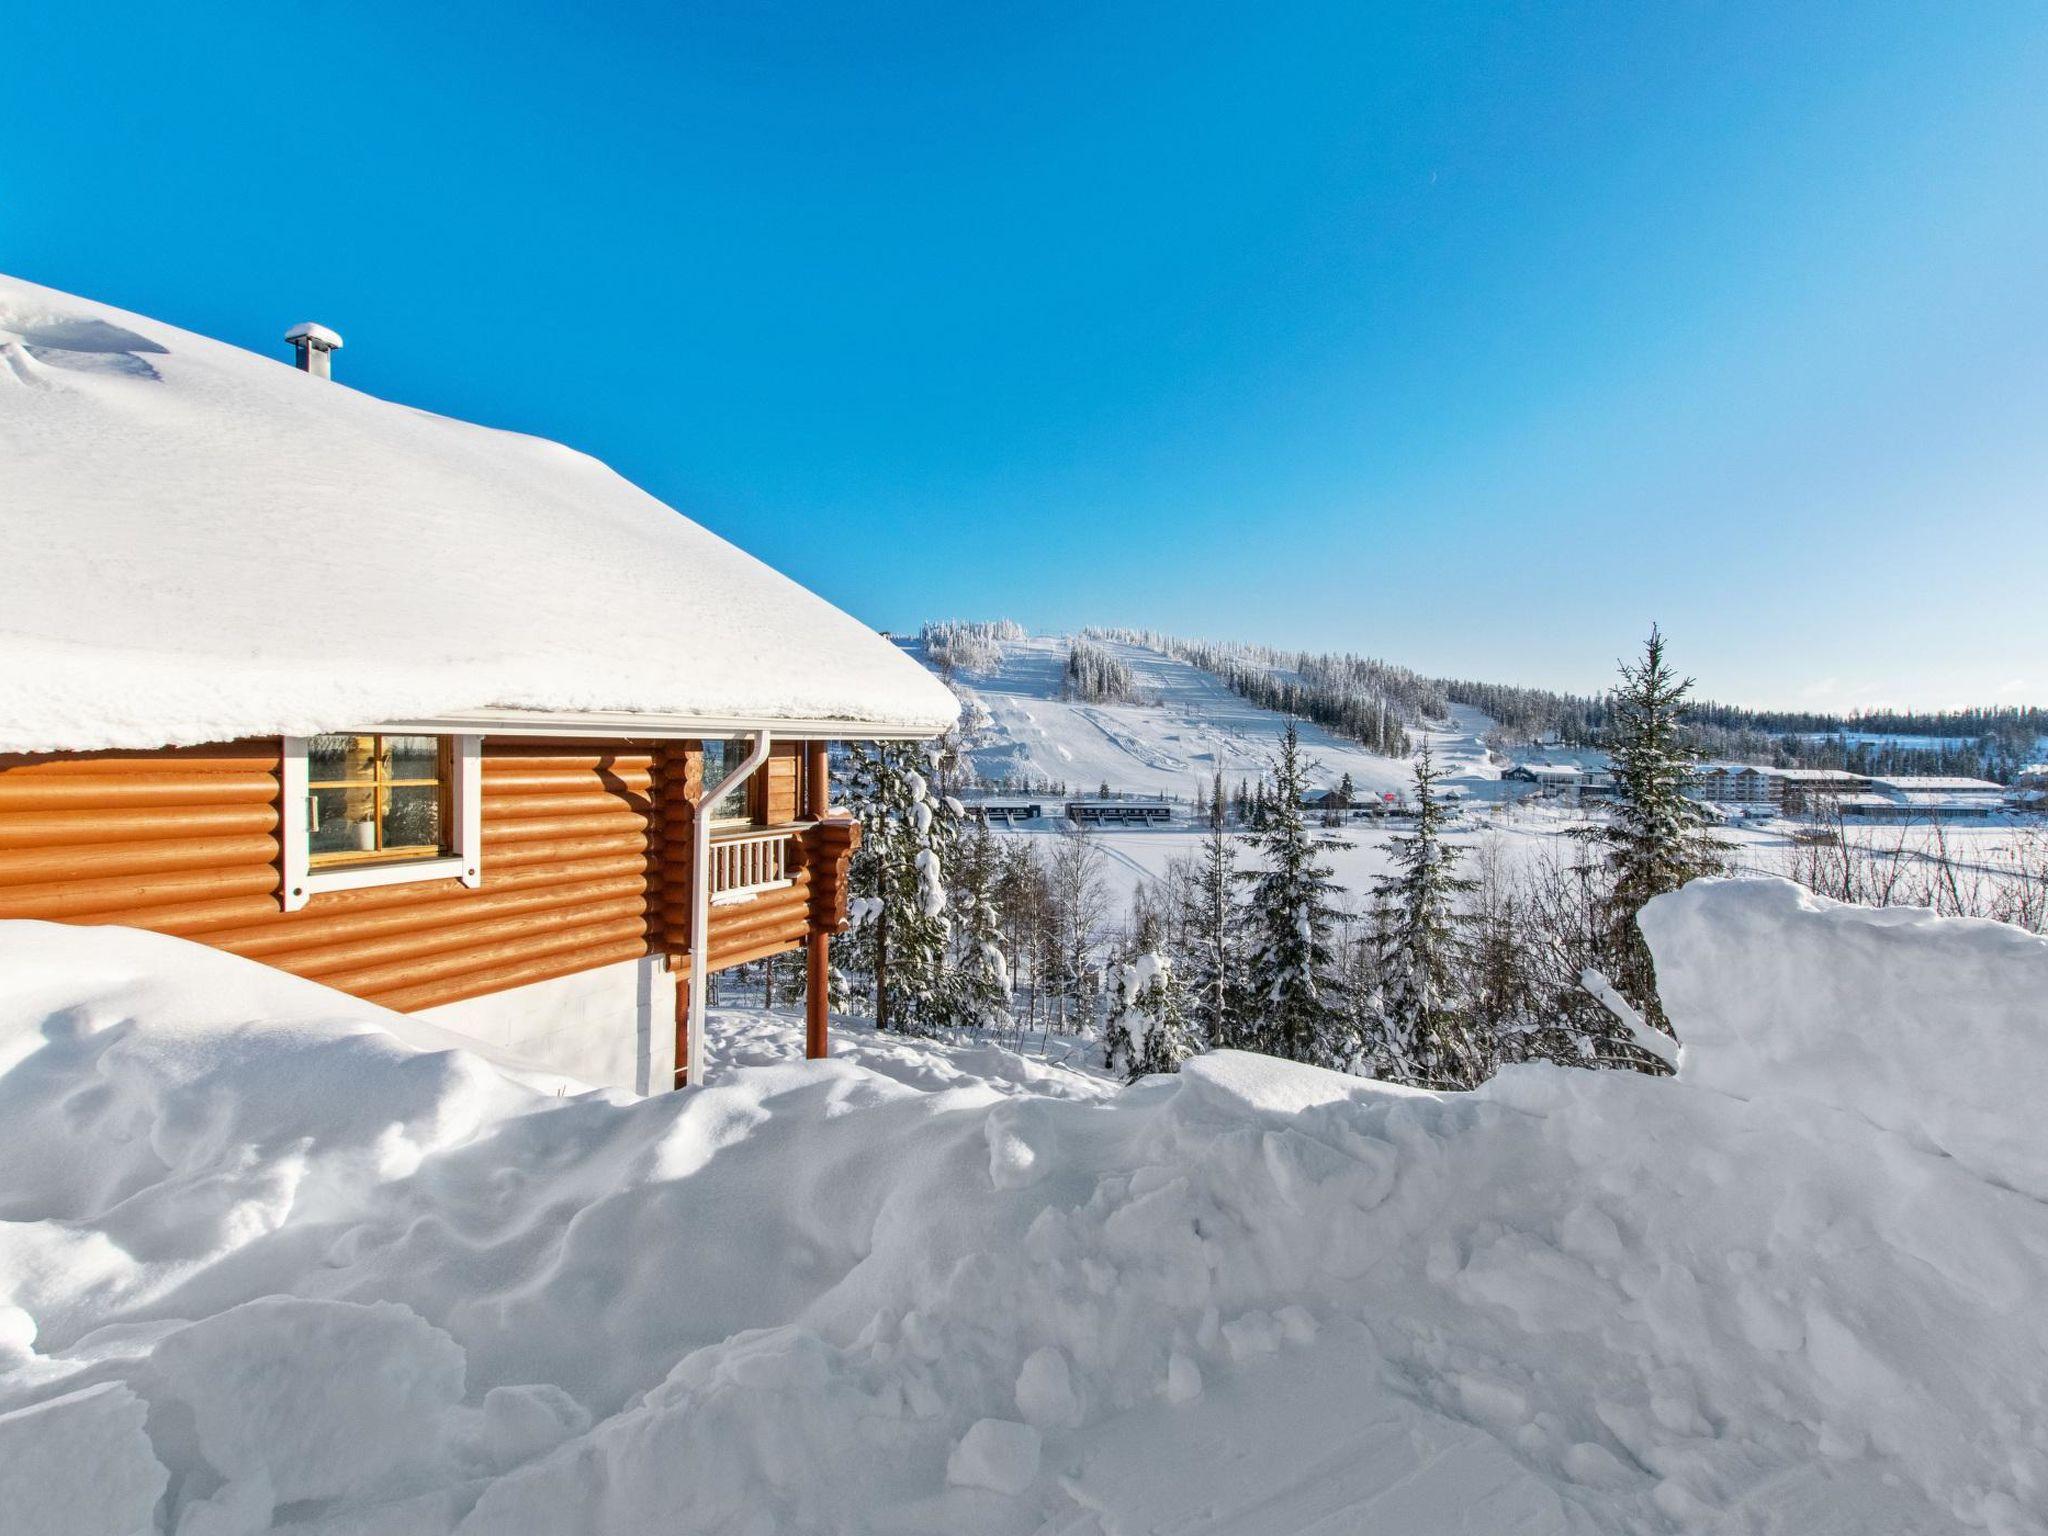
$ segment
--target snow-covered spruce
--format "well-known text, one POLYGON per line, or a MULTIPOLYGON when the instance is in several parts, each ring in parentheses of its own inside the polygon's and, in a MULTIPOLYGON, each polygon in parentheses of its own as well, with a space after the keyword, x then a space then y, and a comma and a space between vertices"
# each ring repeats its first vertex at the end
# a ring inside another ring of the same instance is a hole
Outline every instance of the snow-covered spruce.
POLYGON ((1202 1048, 1202 1042, 1189 1017, 1189 1001, 1165 957, 1152 948, 1118 969, 1110 1012, 1105 1029, 1106 1068, 1131 1080, 1150 1074, 1172 1072, 1202 1048))
POLYGON ((1357 1056, 1357 1044, 1348 1031, 1332 937, 1336 890, 1326 858, 1333 841, 1309 830, 1300 805, 1307 779, 1297 730, 1290 721, 1272 765, 1271 794, 1251 842, 1258 855, 1258 867, 1238 875, 1245 892, 1242 906, 1251 934, 1246 956, 1248 1043, 1270 1054, 1317 1065, 1340 1066, 1357 1056))
POLYGON ((1463 989, 1471 968, 1460 901, 1476 888, 1476 882, 1456 873, 1459 850, 1444 841, 1444 809, 1431 750, 1426 740, 1414 766, 1413 828, 1388 840, 1394 872, 1376 882, 1373 943, 1378 996, 1361 1064, 1371 1075, 1392 1081, 1433 1086, 1468 1087, 1483 1081, 1492 1065, 1490 1043, 1480 1035, 1463 989))
POLYGON ((1693 680, 1679 677, 1666 660, 1664 636, 1653 626, 1638 664, 1621 664, 1622 683, 1610 696, 1614 798, 1613 814, 1586 834, 1604 848, 1608 879, 1603 947, 1607 975, 1633 1007, 1654 1027, 1665 1024, 1650 953, 1639 931, 1637 917, 1648 902, 1722 866, 1728 847, 1710 831, 1706 806, 1685 793, 1695 755, 1680 717, 1693 680))

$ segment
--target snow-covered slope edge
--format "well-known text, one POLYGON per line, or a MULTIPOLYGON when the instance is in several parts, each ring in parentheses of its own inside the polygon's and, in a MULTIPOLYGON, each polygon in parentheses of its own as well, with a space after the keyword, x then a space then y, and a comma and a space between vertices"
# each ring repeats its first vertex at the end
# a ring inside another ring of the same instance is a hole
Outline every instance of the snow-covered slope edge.
POLYGON ((513 1081, 477 1058, 384 1036, 378 1010, 178 941, 116 931, 0 926, 0 1297, 0 1504, 31 1531, 453 1531, 1166 1530, 2038 1532, 2048 1475, 2048 1206, 1924 1142, 1934 1109, 1901 1136, 1855 1099, 1871 1005, 1847 975, 1880 963, 1937 1032, 1967 1015, 1985 1071, 2017 1086, 1967 1098, 1972 1116, 2029 1117, 2023 1086, 2045 1058, 2038 951, 1984 926, 1798 904, 1772 883, 1712 883, 1654 906, 1648 928, 1693 1043, 1679 1081, 1524 1067, 1474 1095, 1423 1095, 1228 1053, 1118 1094, 1007 1055, 854 1040, 834 1063, 733 1066, 714 1088, 639 1102, 513 1081), (1787 1052, 1845 1063, 1837 1088, 1767 1092, 1787 1052), (1800 966, 1772 964, 1773 913, 1789 922, 1800 966))
MULTIPOLYGON (((1063 698, 1068 640, 1039 636, 1003 642, 997 661, 984 670, 957 673, 952 682, 964 701, 962 747, 987 782, 1060 781, 1083 794, 1105 783, 1114 790, 1193 798, 1220 770, 1230 786, 1267 773, 1288 717, 1242 699, 1213 675, 1130 641, 1099 641, 1098 646, 1129 668, 1144 704, 1094 704, 1063 698)), ((1409 760, 1381 757, 1310 722, 1297 722, 1318 787, 1334 787, 1347 773, 1361 793, 1406 792, 1413 782, 1409 760)), ((1414 733, 1431 741, 1440 769, 1449 779, 1469 786, 1498 778, 1482 738, 1492 723, 1477 711, 1454 705, 1450 722, 1414 733)))

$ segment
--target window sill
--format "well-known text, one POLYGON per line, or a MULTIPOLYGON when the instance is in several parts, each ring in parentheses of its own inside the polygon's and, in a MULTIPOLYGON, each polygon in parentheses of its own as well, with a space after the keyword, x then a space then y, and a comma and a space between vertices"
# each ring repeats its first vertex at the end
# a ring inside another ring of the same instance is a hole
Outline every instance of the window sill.
POLYGON ((303 893, 307 897, 333 891, 448 879, 463 879, 475 883, 478 868, 459 857, 451 857, 313 870, 303 878, 303 893))

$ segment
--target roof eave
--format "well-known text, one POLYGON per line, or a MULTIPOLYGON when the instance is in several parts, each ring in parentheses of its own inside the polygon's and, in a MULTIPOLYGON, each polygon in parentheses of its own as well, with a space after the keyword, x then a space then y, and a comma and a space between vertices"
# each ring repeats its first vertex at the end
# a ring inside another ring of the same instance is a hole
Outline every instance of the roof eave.
POLYGON ((767 716, 697 715, 619 711, 546 711, 515 709, 484 709, 426 718, 380 722, 373 729, 387 734, 468 734, 573 737, 637 737, 655 739, 691 739, 743 735, 763 731, 785 738, 852 740, 924 740, 942 735, 949 725, 868 721, 839 717, 796 718, 767 716))

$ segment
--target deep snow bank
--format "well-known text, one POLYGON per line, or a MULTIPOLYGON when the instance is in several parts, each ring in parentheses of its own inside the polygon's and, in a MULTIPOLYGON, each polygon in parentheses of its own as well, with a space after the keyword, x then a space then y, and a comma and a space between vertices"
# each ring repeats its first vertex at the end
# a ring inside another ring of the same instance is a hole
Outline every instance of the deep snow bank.
MULTIPOLYGON (((2039 1532, 2048 1471, 2048 1207, 1866 1115, 1761 1092, 1755 1029, 1795 1033, 1812 1059, 1866 1026, 1842 976, 1714 1010, 1704 990, 1682 994, 1700 1038, 1680 1080, 1522 1069, 1477 1095, 1414 1094, 1226 1052, 1123 1092, 997 1051, 958 1051, 849 1033, 833 1063, 778 1062, 786 1037, 757 1015, 721 1020, 727 1074, 712 1088, 640 1102, 512 1080, 477 1058, 381 1033, 391 1016, 243 962, 144 934, 0 924, 0 1298, 0 1509, 37 1511, 38 1530, 86 1533, 722 1531, 1232 1532, 2039 1532)), ((1773 886, 1719 885, 1692 890, 1652 915, 1660 966, 1687 975, 1679 947, 1711 951, 1728 977, 1766 978, 1781 906, 1814 974, 1867 966, 1899 923, 1807 914, 1773 886)), ((1980 959, 1929 1026, 1975 1006, 1981 1049, 2038 1070, 2040 1019, 2025 1012, 2031 950, 1960 939, 1980 959)), ((1929 967, 1953 958, 1934 939, 1912 951, 1929 967)))
POLYGON ((1660 992, 1683 1042, 1682 1073, 1686 1081, 1749 1098, 1799 1101, 1798 1114, 1820 1104, 1853 1113, 2039 1198, 2048 1198, 2048 1132, 2041 1117, 2048 1102, 2048 941, 1996 921, 1942 918, 1920 908, 1871 909, 1833 902, 1785 881, 1702 882, 1650 906, 1642 921, 1657 957, 1660 992))

